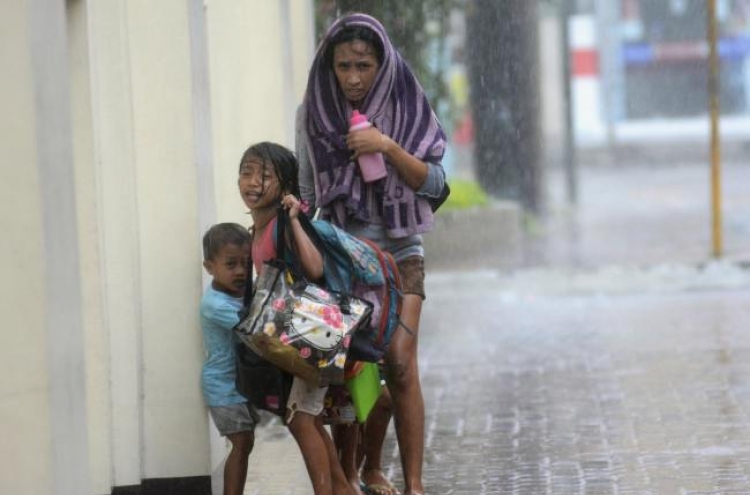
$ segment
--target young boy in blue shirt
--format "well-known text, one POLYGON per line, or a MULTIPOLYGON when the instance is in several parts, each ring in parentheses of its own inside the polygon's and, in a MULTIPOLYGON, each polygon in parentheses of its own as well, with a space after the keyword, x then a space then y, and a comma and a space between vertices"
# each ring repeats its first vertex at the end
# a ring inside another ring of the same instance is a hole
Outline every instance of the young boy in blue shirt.
POLYGON ((231 442, 232 447, 224 467, 224 495, 242 495, 247 475, 248 459, 254 445, 254 429, 259 420, 259 414, 236 389, 235 346, 239 341, 232 329, 239 321, 238 312, 241 308, 245 284, 248 277, 248 266, 251 238, 249 232, 237 223, 220 223, 210 228, 203 237, 204 268, 214 278, 203 294, 200 310, 205 356, 202 374, 203 394, 211 416, 219 432, 231 442))

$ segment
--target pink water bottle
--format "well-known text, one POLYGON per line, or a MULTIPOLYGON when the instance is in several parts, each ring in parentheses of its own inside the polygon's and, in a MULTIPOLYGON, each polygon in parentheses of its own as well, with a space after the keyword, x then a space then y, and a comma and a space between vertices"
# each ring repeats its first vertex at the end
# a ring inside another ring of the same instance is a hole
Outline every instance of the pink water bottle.
MULTIPOLYGON (((358 157, 358 161, 363 179, 366 183, 377 181, 387 176, 387 172, 382 152, 363 154, 358 157)), ((350 125, 349 132, 369 128, 373 125, 367 119, 367 115, 360 114, 358 110, 354 110, 350 119, 350 125)))

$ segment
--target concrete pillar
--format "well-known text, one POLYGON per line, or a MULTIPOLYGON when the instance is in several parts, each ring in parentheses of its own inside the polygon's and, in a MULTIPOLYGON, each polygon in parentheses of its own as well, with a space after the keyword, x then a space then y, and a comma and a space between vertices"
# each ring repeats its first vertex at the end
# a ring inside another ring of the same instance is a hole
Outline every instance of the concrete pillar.
POLYGON ((145 479, 203 476, 208 474, 208 427, 199 383, 203 349, 196 311, 201 289, 196 152, 190 45, 187 2, 176 0, 165 2, 91 2, 90 9, 91 70, 99 210, 101 218, 102 282, 106 331, 108 335, 111 378, 111 401, 112 485, 119 487, 138 485, 145 479))
POLYGON ((3 88, 0 92, 4 109, 1 127, 3 136, 9 136, 3 148, 2 182, 4 247, 2 255, 3 271, 7 278, 1 296, 5 323, 10 332, 3 332, 2 342, 5 379, 0 394, 0 423, 3 427, 1 493, 76 494, 90 492, 83 320, 74 171, 73 135, 67 45, 65 4, 31 0, 3 5, 1 18, 3 88))
POLYGON ((80 268, 81 304, 83 340, 86 353, 86 404, 89 460, 90 464, 89 475, 93 494, 109 493, 112 482, 112 456, 110 426, 111 415, 109 349, 110 343, 104 320, 101 267, 101 227, 98 206, 97 170, 94 149, 94 134, 92 116, 91 78, 89 53, 88 6, 87 0, 71 0, 66 3, 69 71, 70 75, 72 124, 76 213, 78 229, 78 253, 80 268))
POLYGON ((107 356, 109 365, 111 440, 111 486, 129 486, 139 484, 141 479, 142 447, 141 372, 142 368, 141 329, 140 253, 135 176, 135 153, 133 132, 132 99, 126 8, 122 2, 90 2, 89 10, 90 61, 93 127, 96 131, 94 150, 97 167, 97 207, 101 229, 100 236, 104 333, 108 336, 107 356))
POLYGON ((601 145, 606 140, 606 128, 602 106, 601 81, 599 66, 598 40, 595 18, 590 15, 577 15, 569 18, 570 46, 572 62, 572 93, 573 115, 577 145, 601 145))
POLYGON ((203 353, 197 311, 201 290, 200 238, 197 234, 197 191, 193 128, 188 2, 182 0, 135 0, 126 2, 127 31, 132 103, 132 134, 135 157, 133 169, 137 211, 141 342, 142 443, 141 476, 145 478, 175 478, 208 474, 208 429, 199 381, 203 353))
POLYGON ((236 190, 236 161, 249 142, 270 139, 292 146, 291 123, 303 90, 312 47, 312 2, 250 0, 214 3, 227 25, 208 23, 201 15, 215 5, 205 0, 60 1, 15 0, 0 6, 0 105, 0 182, 1 268, 7 279, 0 289, 0 312, 9 331, 0 332, 0 356, 7 379, 0 382, 0 493, 40 495, 93 495, 141 489, 141 493, 184 493, 185 479, 204 488, 210 468, 208 419, 199 384, 203 354, 198 309, 202 286, 200 236, 208 224, 234 216, 247 224, 236 190), (238 23, 231 17, 236 8, 244 14, 238 23), (213 139, 221 135, 221 154, 213 139), (239 75, 241 84, 227 80, 239 75))
POLYGON ((560 89, 563 85, 562 77, 563 71, 560 46, 561 30, 559 16, 544 16, 540 19, 539 34, 540 58, 540 77, 541 103, 540 107, 542 132, 544 137, 543 142, 547 144, 544 151, 546 164, 560 165, 564 143, 564 127, 565 123, 564 110, 564 97, 560 89))
POLYGON ((36 106, 34 99, 32 58, 28 7, 25 2, 7 2, 0 9, 0 77, 3 86, 0 92, 0 136, 5 137, 0 148, 0 222, 3 232, 3 240, 0 244, 0 267, 7 283, 0 284, 0 313, 3 317, 5 331, 0 332, 0 353, 2 357, 4 378, 0 382, 0 423, 3 435, 0 444, 0 493, 50 494, 53 482, 52 427, 51 423, 47 345, 48 331, 45 311, 47 282, 43 222, 43 212, 37 151, 36 106))

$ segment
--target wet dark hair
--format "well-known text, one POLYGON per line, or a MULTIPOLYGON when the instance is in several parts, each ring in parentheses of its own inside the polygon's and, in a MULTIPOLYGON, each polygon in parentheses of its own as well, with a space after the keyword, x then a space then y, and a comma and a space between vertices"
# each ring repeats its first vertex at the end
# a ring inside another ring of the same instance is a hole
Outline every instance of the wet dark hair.
MULTIPOLYGON (((281 145, 271 142, 260 142, 249 147, 242 156, 239 166, 240 172, 244 163, 250 161, 254 158, 262 162, 264 166, 271 165, 279 183, 281 191, 292 194, 298 198, 300 197, 298 177, 298 162, 292 151, 281 145)), ((265 183, 262 188, 265 190, 265 183)))
POLYGON ((384 59, 384 48, 381 40, 377 34, 371 29, 367 27, 359 25, 347 25, 329 39, 324 56, 324 66, 329 67, 333 70, 334 51, 335 47, 343 43, 359 40, 368 43, 374 50, 379 65, 382 66, 384 59))
POLYGON ((204 235, 202 242, 204 260, 213 260, 224 247, 230 245, 242 246, 251 242, 251 237, 247 229, 236 223, 221 223, 213 225, 204 235))

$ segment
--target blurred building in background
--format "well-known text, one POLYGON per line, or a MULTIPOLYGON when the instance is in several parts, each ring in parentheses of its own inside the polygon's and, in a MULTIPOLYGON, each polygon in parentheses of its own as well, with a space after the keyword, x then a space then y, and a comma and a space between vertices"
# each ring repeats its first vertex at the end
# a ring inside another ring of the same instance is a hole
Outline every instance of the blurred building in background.
MULTIPOLYGON (((707 137, 705 122, 708 106, 708 54, 706 1, 702 0, 591 0, 578 2, 576 11, 569 21, 574 117, 577 144, 584 146, 665 139, 674 140, 707 137)), ((750 2, 746 0, 716 0, 719 31, 718 49, 720 58, 720 95, 725 135, 729 140, 750 137, 750 2)))
MULTIPOLYGON (((621 51, 625 83, 623 94, 618 96, 622 100, 623 118, 631 119, 659 117, 686 117, 704 115, 708 106, 706 94, 708 66, 708 45, 706 39, 706 2, 702 0, 622 0, 620 13, 621 51)), ((717 4, 718 23, 720 34, 719 45, 722 112, 727 115, 750 114, 750 3, 746 0, 719 0, 717 4)))

